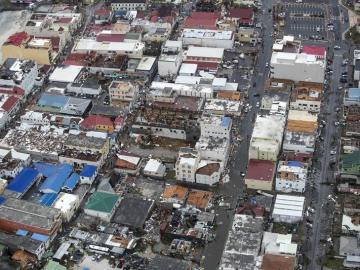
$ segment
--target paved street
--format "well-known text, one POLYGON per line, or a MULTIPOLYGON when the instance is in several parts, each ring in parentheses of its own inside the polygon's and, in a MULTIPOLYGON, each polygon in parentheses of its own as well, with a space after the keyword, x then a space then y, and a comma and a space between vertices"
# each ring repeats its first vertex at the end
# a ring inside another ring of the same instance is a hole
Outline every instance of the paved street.
MULTIPOLYGON (((205 257, 204 266, 206 270, 214 270, 218 268, 229 230, 232 224, 234 214, 234 210, 225 210, 228 209, 235 209, 238 198, 242 196, 244 185, 240 172, 245 172, 247 167, 249 141, 252 133, 253 125, 253 120, 257 113, 256 103, 262 97, 253 97, 255 93, 263 94, 267 71, 265 67, 266 62, 270 62, 272 45, 272 37, 270 36, 272 32, 272 13, 264 12, 258 16, 260 17, 258 21, 262 21, 264 26, 264 47, 260 50, 252 81, 257 83, 255 88, 251 88, 249 92, 249 98, 248 102, 253 106, 252 110, 244 116, 242 120, 235 120, 233 125, 237 126, 241 136, 244 140, 240 145, 235 147, 232 161, 230 161, 230 181, 219 188, 219 194, 225 196, 225 202, 230 202, 231 206, 229 208, 220 207, 216 208, 217 221, 216 240, 208 244, 204 253, 205 257)), ((266 10, 272 7, 272 1, 264 1, 262 10, 266 10)))

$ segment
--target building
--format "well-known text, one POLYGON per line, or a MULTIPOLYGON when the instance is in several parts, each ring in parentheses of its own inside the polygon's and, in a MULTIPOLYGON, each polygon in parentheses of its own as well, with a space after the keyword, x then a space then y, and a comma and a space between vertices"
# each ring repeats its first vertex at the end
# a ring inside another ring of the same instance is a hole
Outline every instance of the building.
POLYGON ((261 253, 266 254, 278 255, 287 256, 296 256, 297 254, 298 245, 294 243, 292 243, 292 234, 281 234, 269 232, 264 232, 264 233, 261 246, 261 253))
POLYGON ((360 247, 359 243, 360 243, 359 235, 355 236, 357 237, 349 236, 340 236, 340 238, 339 255, 345 258, 343 262, 343 266, 351 268, 355 268, 359 267, 360 251, 360 247))
POLYGON ((151 101, 168 102, 172 102, 179 96, 201 97, 204 98, 213 98, 213 91, 212 87, 204 85, 187 85, 175 83, 162 82, 152 81, 150 88, 150 92, 148 97, 151 101))
POLYGON ((112 120, 109 117, 97 115, 89 115, 79 123, 81 129, 86 131, 91 130, 103 132, 113 133, 114 131, 114 124, 112 120))
POLYGON ((196 172, 199 166, 200 161, 200 157, 199 152, 191 148, 184 148, 184 147, 179 149, 179 152, 177 160, 175 164, 176 178, 176 180, 180 181, 196 183, 196 172))
POLYGON ((95 179, 97 175, 97 167, 93 165, 91 165, 86 164, 83 168, 79 175, 80 176, 80 180, 81 184, 89 184, 91 185, 95 179))
POLYGON ((315 147, 315 136, 316 135, 302 132, 298 132, 286 131, 284 137, 283 143, 282 154, 284 159, 293 160, 304 162, 310 161, 313 156, 314 151, 315 147))
POLYGON ((326 59, 326 49, 325 47, 310 45, 304 45, 302 48, 302 53, 308 54, 309 55, 313 55, 318 59, 326 59))
POLYGON ((149 262, 149 264, 147 267, 148 270, 168 269, 177 270, 190 270, 191 268, 191 263, 187 261, 165 256, 157 255, 149 262))
POLYGON ((166 41, 162 49, 161 54, 158 60, 158 71, 159 75, 163 77, 168 76, 173 76, 177 74, 181 65, 183 59, 182 42, 180 41, 173 41, 170 40, 166 41))
POLYGON ((45 65, 51 65, 58 55, 59 51, 59 42, 60 38, 46 38, 30 36, 25 32, 19 32, 10 36, 5 43, 1 46, 2 55, 3 59, 13 58, 17 58, 23 60, 32 60, 38 64, 45 65))
POLYGON ((238 31, 236 34, 236 39, 241 43, 249 43, 253 45, 254 47, 258 42, 260 37, 259 33, 255 28, 251 27, 240 27, 239 26, 238 31))
POLYGON ((340 165, 341 163, 340 172, 343 175, 347 175, 360 176, 360 150, 356 150, 358 151, 354 151, 351 153, 342 155, 340 165))
POLYGON ((297 161, 280 161, 278 165, 276 177, 276 184, 275 188, 277 191, 288 192, 298 192, 303 193, 305 190, 307 178, 307 174, 308 170, 307 168, 307 164, 297 161))
POLYGON ((139 172, 141 161, 141 157, 138 156, 133 154, 122 151, 121 150, 120 154, 117 154, 117 160, 115 164, 115 169, 114 167, 115 172, 129 174, 136 174, 139 172))
POLYGON ((226 138, 208 137, 201 136, 197 142, 195 146, 195 148, 198 152, 201 158, 202 159, 215 161, 220 162, 225 166, 226 166, 230 152, 230 140, 226 138))
POLYGON ((145 47, 144 43, 138 42, 101 42, 93 39, 87 38, 83 38, 78 40, 75 44, 73 48, 73 53, 86 53, 95 52, 100 54, 113 56, 119 54, 126 55, 130 58, 142 58, 144 49, 145 47))
POLYGON ((193 29, 185 28, 182 33, 181 38, 183 46, 187 46, 191 45, 203 47, 210 47, 230 49, 234 46, 234 33, 231 31, 208 30, 206 29, 193 29))
POLYGON ((213 115, 203 115, 199 122, 200 122, 200 124, 201 136, 206 137, 221 138, 230 139, 231 130, 232 126, 232 120, 230 117, 213 115))
POLYGON ((322 87, 320 86, 314 86, 308 85, 310 86, 303 85, 305 86, 298 86, 293 89, 291 93, 290 104, 290 109, 297 110, 302 110, 316 113, 320 112, 321 105, 322 91, 322 87))
POLYGON ((17 198, 21 198, 36 182, 40 180, 41 176, 39 172, 38 171, 34 169, 29 167, 26 167, 21 170, 7 186, 4 194, 9 193, 13 197, 17 198))
POLYGON ((136 98, 138 94, 138 87, 130 82, 126 81, 119 81, 113 80, 110 84, 108 89, 111 103, 115 103, 118 101, 132 102, 137 99, 136 98))
POLYGON ((46 235, 53 239, 56 235, 61 225, 61 214, 60 210, 44 206, 24 200, 22 200, 11 198, 7 198, 4 203, 0 205, 0 229, 6 232, 14 233, 18 230, 25 230, 33 233, 46 235))
POLYGON ((261 269, 264 270, 274 270, 278 269, 287 270, 292 270, 296 269, 297 264, 296 261, 296 256, 286 256, 269 254, 265 254, 262 261, 261 269))
POLYGON ((64 222, 69 222, 72 218, 78 209, 80 204, 80 201, 78 196, 73 194, 65 193, 61 192, 56 199, 53 204, 53 207, 60 210, 63 218, 64 222))
POLYGON ((253 26, 254 22, 254 12, 252 8, 233 8, 231 9, 230 9, 226 17, 228 18, 240 26, 253 26))
POLYGON ((349 89, 345 91, 344 100, 344 106, 360 105, 360 88, 349 88, 349 89))
POLYGON ((98 218, 101 220, 105 221, 110 222, 110 221, 115 213, 116 210, 119 205, 121 200, 119 196, 115 194, 106 192, 103 192, 95 191, 89 198, 84 207, 84 212, 88 215, 98 218))
POLYGON ((180 205, 184 205, 189 192, 188 188, 178 185, 174 185, 166 184, 163 192, 160 197, 160 202, 163 204, 168 204, 172 205, 172 206, 177 204, 180 205))
POLYGON ((135 10, 142 11, 146 10, 147 2, 147 0, 111 0, 111 8, 113 11, 117 11, 121 10, 126 11, 133 11, 135 10))
POLYGON ((285 123, 284 116, 270 115, 268 116, 257 116, 255 124, 250 142, 249 153, 249 159, 269 160, 273 161, 277 161, 280 151, 282 142, 285 123))
POLYGON ((318 124, 317 122, 318 118, 317 114, 310 113, 306 111, 296 110, 289 110, 288 116, 287 127, 287 131, 296 132, 301 132, 313 134, 317 131, 318 124))
POLYGON ((325 69, 326 65, 324 60, 317 59, 316 56, 302 53, 273 52, 271 60, 271 78, 287 80, 298 82, 308 82, 323 83, 325 73, 325 69))
POLYGON ((185 55, 185 60, 188 62, 202 62, 219 63, 222 61, 224 53, 224 48, 201 47, 200 47, 190 46, 184 55, 185 55))
POLYGON ((273 188, 273 181, 275 173, 276 167, 276 163, 272 161, 266 160, 260 160, 250 159, 248 163, 248 167, 247 172, 245 176, 245 183, 248 189, 265 190, 271 191, 273 188))
POLYGON ((14 89, 15 90, 7 93, 17 91, 13 88, 22 89, 25 97, 29 95, 33 89, 36 79, 38 75, 38 68, 37 64, 33 61, 29 60, 21 60, 16 58, 12 58, 8 57, 4 62, 0 69, 0 84, 4 90, 8 88, 14 89))
POLYGON ((263 230, 263 218, 259 217, 253 217, 249 215, 243 215, 235 214, 231 230, 230 230, 220 262, 219 266, 219 270, 231 270, 235 269, 244 270, 256 269, 257 259, 260 249, 263 230))
POLYGON ((220 99, 216 98, 218 99, 210 99, 206 100, 204 107, 204 112, 217 115, 235 116, 239 116, 241 113, 241 102, 232 100, 220 99))
POLYGON ((220 17, 220 13, 218 12, 197 12, 195 11, 191 13, 191 15, 186 18, 183 25, 184 28, 201 29, 217 30, 217 23, 220 17))
POLYGON ((211 185, 209 186, 216 184, 220 181, 223 164, 220 162, 216 162, 208 160, 201 160, 196 171, 195 179, 197 184, 211 185))
POLYGON ((143 174, 147 176, 158 178, 162 178, 164 177, 166 172, 166 168, 164 164, 161 162, 155 159, 150 159, 146 164, 143 170, 143 174))
POLYGON ((303 220, 304 205, 305 201, 305 197, 300 196, 296 196, 282 195, 278 194, 276 197, 275 203, 272 214, 272 219, 273 217, 274 222, 293 223, 298 223, 303 220))

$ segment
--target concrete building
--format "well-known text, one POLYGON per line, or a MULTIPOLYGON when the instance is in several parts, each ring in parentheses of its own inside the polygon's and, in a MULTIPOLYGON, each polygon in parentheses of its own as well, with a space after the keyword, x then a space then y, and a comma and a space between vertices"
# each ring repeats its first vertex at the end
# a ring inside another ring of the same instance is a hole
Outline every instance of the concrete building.
POLYGON ((186 85, 174 83, 162 82, 153 81, 150 87, 150 92, 148 98, 153 101, 166 102, 174 101, 177 96, 186 96, 208 98, 213 98, 213 91, 212 87, 201 85, 186 85))
POLYGON ((109 86, 109 94, 111 103, 114 102, 118 101, 122 101, 131 102, 136 99, 138 92, 138 87, 131 83, 132 82, 122 81, 112 81, 109 86))
POLYGON ((161 162, 155 159, 150 159, 146 164, 143 170, 143 174, 147 176, 158 178, 162 178, 164 177, 166 172, 166 168, 164 164, 161 162))
POLYGON ((103 192, 95 191, 89 198, 84 207, 84 212, 88 215, 99 218, 100 219, 104 221, 110 222, 111 219, 115 213, 116 210, 119 205, 121 200, 119 196, 116 194, 105 192, 103 192))
POLYGON ((73 48, 73 53, 89 53, 93 51, 100 54, 109 55, 119 54, 126 55, 130 58, 142 58, 145 47, 144 43, 138 42, 100 42, 96 40, 89 38, 83 38, 78 40, 75 44, 73 48))
POLYGON ((360 239, 359 233, 356 237, 352 236, 340 236, 340 238, 339 255, 345 258, 343 262, 344 267, 354 268, 358 268, 360 265, 359 261, 360 259, 360 239))
POLYGON ((276 163, 272 161, 266 160, 260 160, 250 159, 248 163, 248 168, 245 177, 245 183, 248 189, 262 190, 266 190, 271 191, 273 188, 273 181, 276 169, 276 163))
POLYGON ((177 160, 175 164, 176 180, 180 181, 196 183, 196 172, 199 166, 200 161, 200 157, 199 152, 191 148, 184 148, 184 147, 179 149, 179 152, 177 160))
POLYGON ((290 109, 297 110, 302 110, 316 113, 320 112, 322 93, 322 86, 317 87, 313 86, 298 86, 294 88, 291 94, 290 103, 290 109))
POLYGON ((232 119, 229 117, 223 116, 207 115, 203 115, 199 122, 200 122, 200 126, 201 134, 202 137, 208 137, 219 138, 230 139, 232 124, 232 119))
POLYGON ((191 46, 190 46, 184 55, 185 55, 185 60, 187 61, 198 62, 202 62, 219 63, 222 61, 224 53, 224 48, 199 47, 191 46))
POLYGON ((297 192, 301 193, 305 192, 306 183, 307 179, 307 174, 308 170, 307 168, 307 164, 297 161, 280 161, 278 165, 276 177, 276 185, 275 187, 276 191, 287 192, 297 192))
POLYGON ((300 53, 273 52, 271 60, 271 78, 289 80, 297 82, 308 82, 323 83, 325 73, 325 69, 326 65, 324 60, 316 59, 317 56, 300 53))
POLYGON ((263 231, 263 218, 259 217, 253 217, 249 215, 243 215, 235 214, 231 230, 229 232, 228 236, 219 266, 219 270, 236 270, 234 269, 245 270, 256 269, 258 255, 260 250, 263 231))
POLYGON ((56 199, 53 204, 53 207, 60 210, 63 218, 64 222, 69 222, 72 218, 77 210, 78 210, 80 203, 79 197, 77 195, 66 193, 61 192, 56 199))
POLYGON ((133 154, 122 151, 117 156, 117 160, 115 164, 115 169, 114 167, 115 172, 129 174, 136 174, 139 172, 141 161, 141 157, 138 156, 133 154))
POLYGON ((249 154, 249 159, 255 159, 277 161, 278 156, 280 151, 282 142, 285 123, 285 119, 283 116, 272 115, 268 116, 257 116, 252 136, 250 141, 249 154))
POLYGON ((294 243, 292 243, 292 234, 281 234, 269 232, 264 232, 264 233, 261 246, 261 253, 266 254, 280 255, 287 256, 295 256, 297 255, 297 251, 298 245, 294 243))
POLYGON ((349 88, 349 89, 345 91, 344 100, 344 104, 345 106, 360 105, 360 88, 349 88))
POLYGON ((305 162, 309 159, 311 159, 313 155, 315 147, 315 136, 316 135, 302 132, 298 132, 286 131, 284 136, 283 145, 283 155, 286 155, 286 158, 290 160, 295 160, 305 162))
POLYGON ((202 29, 193 29, 185 28, 182 33, 181 38, 183 46, 195 45, 193 46, 210 47, 230 49, 234 46, 234 33, 231 31, 208 30, 202 29))
POLYGON ((168 76, 173 76, 177 74, 181 65, 183 58, 182 46, 182 42, 180 41, 173 41, 169 40, 167 41, 166 41, 162 49, 161 54, 158 60, 158 71, 159 75, 163 77, 168 76))
POLYGON ((196 183, 207 185, 213 185, 219 182, 220 180, 222 170, 223 166, 222 163, 208 160, 201 160, 198 166, 195 177, 196 179, 196 183))
POLYGON ((14 87, 21 88, 24 92, 25 97, 29 95, 34 87, 36 79, 38 75, 38 66, 34 61, 30 60, 22 60, 15 58, 8 58, 4 62, 0 69, 0 85, 7 87, 14 87))
POLYGON ((51 65, 58 55, 59 51, 59 38, 46 38, 30 36, 25 32, 19 32, 10 36, 7 41, 3 44, 1 48, 2 54, 2 58, 5 60, 9 58, 16 58, 24 60, 33 60, 38 64, 47 65, 51 65))
POLYGON ((121 10, 126 11, 131 11, 140 10, 144 11, 146 8, 147 4, 147 0, 111 0, 111 8, 113 11, 117 11, 121 10))
POLYGON ((305 201, 305 197, 300 196, 296 196, 282 195, 278 194, 276 197, 275 203, 272 214, 272 218, 273 218, 275 222, 293 223, 297 223, 301 221, 303 218, 304 207, 305 201))
POLYGON ((201 136, 197 142, 195 146, 195 148, 198 152, 201 158, 202 159, 215 161, 220 162, 225 166, 226 166, 230 152, 230 140, 226 138, 207 137, 201 136))
POLYGON ((287 127, 287 131, 296 132, 301 132, 313 134, 316 132, 318 126, 317 119, 318 118, 317 114, 310 113, 306 111, 294 110, 289 110, 288 116, 287 127))

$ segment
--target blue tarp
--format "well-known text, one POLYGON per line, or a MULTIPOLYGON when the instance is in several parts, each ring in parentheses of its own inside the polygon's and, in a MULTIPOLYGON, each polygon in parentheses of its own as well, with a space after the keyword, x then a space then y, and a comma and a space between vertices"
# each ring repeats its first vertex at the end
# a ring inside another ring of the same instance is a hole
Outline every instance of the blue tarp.
POLYGON ((40 192, 47 193, 58 193, 66 180, 68 178, 72 171, 72 167, 71 165, 66 163, 60 164, 54 164, 38 162, 34 164, 35 168, 40 171, 43 175, 47 177, 47 178, 40 187, 40 192))
POLYGON ((288 166, 301 167, 303 167, 303 163, 298 161, 289 161, 287 162, 288 166))
POLYGON ((83 169, 80 174, 80 177, 90 177, 94 176, 95 173, 97 169, 97 167, 93 165, 85 165, 83 169))
POLYGON ((56 199, 57 197, 57 193, 47 193, 42 195, 38 202, 40 203, 38 204, 42 204, 41 205, 50 207, 56 199))
POLYGON ((26 236, 28 233, 28 231, 26 230, 18 229, 15 234, 21 236, 26 236))
POLYGON ((68 101, 69 99, 69 97, 60 95, 55 95, 43 93, 37 104, 40 106, 52 107, 55 108, 60 109, 64 107, 68 101))
POLYGON ((22 193, 26 192, 36 180, 39 175, 38 171, 32 168, 27 167, 22 170, 11 182, 7 187, 6 189, 17 192, 22 193))
POLYGON ((0 205, 3 204, 6 200, 6 198, 1 196, 0 197, 0 205))
POLYGON ((76 173, 72 173, 69 178, 68 177, 62 187, 64 189, 71 191, 75 188, 78 183, 80 178, 78 174, 76 173))
POLYGON ((221 121, 221 125, 222 127, 226 127, 229 128, 231 122, 231 118, 229 117, 224 117, 226 116, 222 117, 221 121))
POLYGON ((41 242, 47 242, 49 238, 49 236, 41 234, 34 233, 31 237, 32 239, 37 240, 41 242))

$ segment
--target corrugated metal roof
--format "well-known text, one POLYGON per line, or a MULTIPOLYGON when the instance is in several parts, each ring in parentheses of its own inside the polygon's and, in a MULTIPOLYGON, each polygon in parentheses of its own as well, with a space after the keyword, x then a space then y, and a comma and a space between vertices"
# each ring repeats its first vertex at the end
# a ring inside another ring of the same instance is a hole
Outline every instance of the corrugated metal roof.
POLYGON ((76 173, 72 173, 66 180, 62 187, 64 189, 72 191, 78 183, 80 178, 80 176, 76 173))
POLYGON ((80 177, 91 177, 96 173, 97 167, 93 165, 87 165, 89 164, 85 165, 83 169, 80 174, 80 177))
POLYGON ((32 168, 27 167, 22 170, 11 182, 7 187, 6 189, 17 192, 22 193, 23 193, 29 189, 30 187, 35 181, 39 175, 38 171, 32 168))
POLYGON ((56 194, 58 193, 45 193, 47 194, 43 194, 39 200, 39 204, 41 204, 41 205, 50 207, 56 199, 58 195, 56 194))

